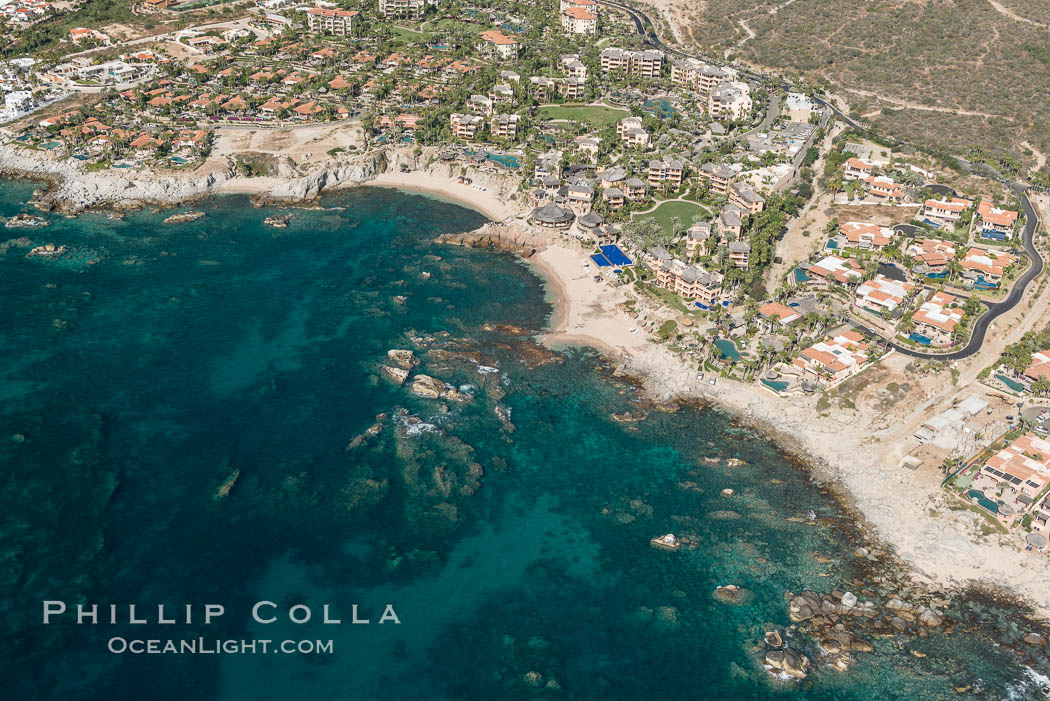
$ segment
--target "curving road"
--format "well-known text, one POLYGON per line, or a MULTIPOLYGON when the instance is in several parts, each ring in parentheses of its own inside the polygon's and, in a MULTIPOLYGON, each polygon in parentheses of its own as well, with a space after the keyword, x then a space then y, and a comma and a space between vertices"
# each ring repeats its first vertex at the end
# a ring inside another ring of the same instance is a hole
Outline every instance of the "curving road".
MULTIPOLYGON (((1000 302, 984 302, 988 309, 975 323, 968 344, 961 349, 948 353, 933 353, 921 351, 882 339, 888 346, 905 355, 924 359, 957 360, 971 356, 980 350, 991 322, 1012 309, 1021 301, 1028 286, 1043 270, 1044 261, 1034 245, 1034 234, 1040 221, 1027 195, 1027 185, 1020 183, 1007 183, 1022 196, 1021 202, 1026 215, 1026 225, 1022 234, 1023 247, 1031 262, 1029 268, 1018 278, 1006 299, 1000 302)), ((649 17, 637 9, 620 3, 607 0, 598 0, 599 4, 608 6, 624 12, 631 18, 638 33, 648 45, 679 56, 700 58, 711 63, 718 63, 698 55, 694 55, 664 43, 655 31, 655 26, 649 17)), ((829 102, 817 96, 812 97, 815 102, 832 110, 840 120, 855 128, 864 129, 863 127, 829 102)), ((785 89, 791 86, 785 81, 738 68, 739 74, 757 81, 772 80, 785 89)), ((850 324, 877 338, 882 338, 877 332, 855 320, 849 319, 850 324)), ((901 141, 892 140, 898 145, 904 145, 901 141)))
MULTIPOLYGON (((901 345, 893 341, 886 341, 887 345, 902 354, 923 359, 956 360, 968 357, 978 352, 983 344, 988 329, 992 321, 1015 307, 1021 300, 1030 282, 1042 272, 1045 263, 1034 244, 1034 234, 1039 221, 1036 213, 1026 193, 1022 191, 1021 201, 1026 217, 1026 224, 1022 234, 1023 247, 1031 262, 1030 266, 1016 281, 1006 299, 1000 302, 983 302, 989 309, 975 323, 968 344, 961 349, 948 353, 935 353, 920 351, 910 347, 901 345)), ((851 319, 851 325, 881 339, 879 334, 861 323, 851 319)))

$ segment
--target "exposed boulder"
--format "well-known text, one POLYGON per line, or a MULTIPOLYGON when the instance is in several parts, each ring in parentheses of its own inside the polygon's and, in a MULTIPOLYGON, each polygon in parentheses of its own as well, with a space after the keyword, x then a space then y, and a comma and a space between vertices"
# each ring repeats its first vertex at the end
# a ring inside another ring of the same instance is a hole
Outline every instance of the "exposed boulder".
POLYGON ((416 366, 420 362, 412 350, 402 349, 389 349, 386 356, 400 367, 409 370, 416 366))
POLYGON ((446 389, 445 383, 440 380, 426 375, 421 374, 414 377, 411 387, 412 392, 418 396, 425 398, 434 399, 440 398, 446 389))
POLYGON ((408 370, 399 367, 383 366, 381 372, 384 378, 398 385, 402 385, 408 377, 408 370))

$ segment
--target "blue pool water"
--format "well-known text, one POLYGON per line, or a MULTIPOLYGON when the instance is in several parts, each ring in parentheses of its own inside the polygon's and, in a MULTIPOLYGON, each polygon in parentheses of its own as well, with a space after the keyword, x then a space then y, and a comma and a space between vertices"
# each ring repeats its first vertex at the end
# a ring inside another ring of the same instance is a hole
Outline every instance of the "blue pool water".
POLYGON ((735 361, 739 361, 742 357, 735 343, 728 339, 719 339, 713 342, 722 357, 735 361))
POLYGON ((911 340, 922 345, 929 345, 932 343, 932 339, 924 335, 917 332, 913 332, 907 337, 911 340))

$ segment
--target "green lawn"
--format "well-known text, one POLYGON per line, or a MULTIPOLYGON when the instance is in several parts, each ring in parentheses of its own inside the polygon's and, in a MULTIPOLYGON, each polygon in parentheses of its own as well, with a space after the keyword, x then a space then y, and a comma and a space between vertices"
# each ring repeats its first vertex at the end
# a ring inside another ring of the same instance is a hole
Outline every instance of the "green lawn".
POLYGON ((654 218, 660 226, 667 232, 672 232, 672 221, 673 217, 679 217, 685 229, 692 225, 694 216, 699 213, 706 214, 706 210, 694 203, 681 201, 670 201, 659 205, 656 209, 648 213, 632 215, 636 219, 654 218))
POLYGON ((409 43, 421 42, 429 39, 429 35, 422 32, 418 32, 411 29, 395 25, 392 25, 387 27, 398 41, 409 43))
POLYGON ((466 32, 472 34, 478 34, 487 28, 477 23, 465 22, 448 18, 443 19, 427 21, 422 25, 422 29, 428 33, 432 33, 444 31, 453 31, 457 30, 466 32))
POLYGON ((563 119, 586 123, 596 127, 602 127, 616 122, 630 114, 625 110, 618 110, 601 106, 580 106, 546 105, 538 108, 538 117, 545 119, 563 119))

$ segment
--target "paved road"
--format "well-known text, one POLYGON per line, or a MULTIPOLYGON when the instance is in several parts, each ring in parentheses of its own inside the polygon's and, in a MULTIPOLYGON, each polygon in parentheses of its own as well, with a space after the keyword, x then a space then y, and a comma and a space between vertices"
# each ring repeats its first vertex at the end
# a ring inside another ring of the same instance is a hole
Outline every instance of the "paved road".
MULTIPOLYGON (((933 353, 921 351, 889 341, 888 345, 902 354, 923 359, 956 360, 968 357, 978 352, 983 343, 990 324, 997 318, 1014 308, 1021 300, 1030 282, 1041 273, 1045 263, 1034 244, 1034 234, 1038 224, 1037 215, 1021 185, 1016 183, 1014 187, 1022 190, 1021 202, 1026 214, 1026 225, 1022 234, 1023 247, 1031 262, 1030 266, 1017 280, 1007 298, 1000 302, 985 302, 988 309, 975 323, 969 342, 962 349, 948 353, 933 353)), ((873 330, 854 320, 850 320, 851 325, 874 335, 878 335, 873 330)))
MULTIPOLYGON (((968 345, 959 350, 944 354, 924 352, 889 341, 888 345, 903 354, 913 357, 928 359, 953 360, 969 357, 979 351, 990 325, 995 319, 1014 308, 1022 299, 1029 283, 1042 272, 1044 261, 1034 245, 1034 236, 1039 220, 1026 194, 1027 186, 1022 183, 1006 183, 1021 195, 1021 202, 1026 214, 1026 225, 1022 234, 1023 247, 1032 263, 1015 283, 1008 297, 1000 302, 984 302, 989 310, 976 320, 968 345)), ((656 33, 654 24, 647 15, 629 6, 607 0, 599 0, 600 4, 609 6, 625 12, 630 16, 638 32, 647 44, 675 55, 700 58, 709 62, 716 63, 700 56, 694 56, 680 49, 666 45, 656 33)), ((832 110, 840 120, 855 128, 864 129, 861 125, 830 103, 814 95, 814 101, 832 110)), ((741 69, 741 75, 761 82, 772 78, 741 69)), ((852 325, 877 337, 882 336, 857 321, 850 319, 852 325)), ((789 88, 787 81, 778 81, 780 87, 789 88)), ((887 140, 899 145, 903 142, 887 140)))

